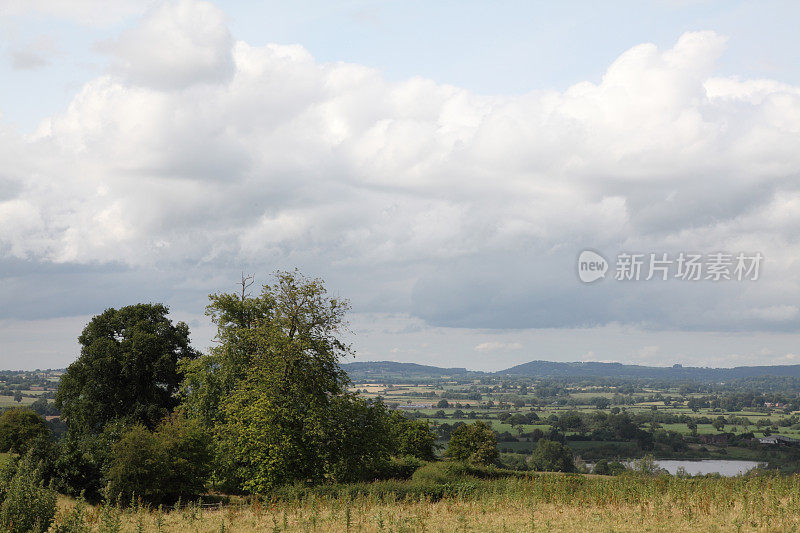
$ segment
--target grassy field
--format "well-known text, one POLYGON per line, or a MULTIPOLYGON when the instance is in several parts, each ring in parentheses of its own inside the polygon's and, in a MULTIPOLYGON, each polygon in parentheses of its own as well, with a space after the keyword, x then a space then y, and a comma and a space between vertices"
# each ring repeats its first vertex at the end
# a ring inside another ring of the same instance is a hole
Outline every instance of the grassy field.
MULTIPOLYGON (((653 478, 630 476, 613 477, 547 474, 537 474, 526 478, 489 480, 470 479, 447 485, 420 485, 413 482, 388 482, 312 489, 303 496, 217 509, 188 508, 166 512, 139 509, 119 512, 123 531, 220 533, 301 531, 338 532, 435 532, 616 531, 797 531, 800 526, 800 477, 698 478, 684 479, 672 477, 653 478)), ((103 514, 98 508, 89 508, 85 522, 99 532, 103 514)), ((74 504, 71 500, 61 499, 59 519, 66 515, 74 504)))

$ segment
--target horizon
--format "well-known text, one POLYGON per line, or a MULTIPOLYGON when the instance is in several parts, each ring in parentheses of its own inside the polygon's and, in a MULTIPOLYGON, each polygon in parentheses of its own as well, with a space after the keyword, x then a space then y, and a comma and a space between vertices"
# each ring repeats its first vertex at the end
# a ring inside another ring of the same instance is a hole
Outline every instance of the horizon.
POLYGON ((79 356, 78 335, 91 317, 109 309, 146 301, 168 304, 172 319, 189 324, 194 347, 207 351, 215 331, 203 311, 211 292, 232 291, 243 272, 266 284, 275 270, 298 268, 353 304, 348 335, 359 360, 412 362, 442 367, 505 369, 531 360, 615 362, 652 366, 667 360, 686 366, 720 368, 800 364, 800 286, 795 275, 800 256, 800 40, 795 27, 800 5, 790 2, 698 1, 532 4, 354 2, 249 3, 232 1, 0 2, 0 317, 0 367, 66 367, 79 356))
MULTIPOLYGON (((663 366, 651 364, 652 365, 639 365, 619 362, 617 361, 560 361, 541 359, 536 359, 508 367, 495 370, 478 370, 465 367, 442 367, 435 365, 405 361, 379 360, 354 360, 342 361, 340 365, 347 365, 355 363, 383 363, 414 364, 447 370, 452 369, 464 370, 469 372, 496 373, 511 369, 512 368, 530 363, 542 362, 547 363, 578 364, 586 364, 597 363, 630 366, 639 366, 649 368, 670 369, 678 365, 683 369, 690 369, 694 368, 701 369, 725 370, 741 368, 791 366, 800 367, 800 363, 795 364, 769 365, 740 365, 728 367, 689 366, 679 363, 675 363, 663 366)), ((0 372, 49 372, 64 371, 68 367, 62 367, 58 368, 11 369, 11 368, 0 369, 0 372)))

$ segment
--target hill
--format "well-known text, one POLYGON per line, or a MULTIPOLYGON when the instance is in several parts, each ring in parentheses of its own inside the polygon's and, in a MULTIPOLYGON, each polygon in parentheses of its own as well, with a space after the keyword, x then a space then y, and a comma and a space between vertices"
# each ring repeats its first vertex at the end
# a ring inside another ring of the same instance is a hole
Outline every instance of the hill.
POLYGON ((800 377, 800 365, 750 366, 742 366, 730 368, 688 367, 677 365, 670 367, 660 367, 597 362, 558 362, 537 360, 495 372, 472 371, 464 368, 447 368, 411 363, 403 363, 387 361, 346 363, 341 366, 354 381, 368 381, 372 379, 391 380, 412 379, 416 380, 441 379, 450 377, 465 378, 473 376, 501 375, 529 377, 593 377, 616 378, 637 378, 715 382, 766 376, 800 377))
POLYGON ((481 375, 485 373, 470 371, 464 368, 444 368, 413 363, 404 363, 388 361, 380 361, 378 362, 363 362, 343 363, 342 367, 354 381, 369 381, 373 379, 387 380, 406 379, 424 380, 429 379, 439 379, 451 377, 463 378, 469 375, 481 375))

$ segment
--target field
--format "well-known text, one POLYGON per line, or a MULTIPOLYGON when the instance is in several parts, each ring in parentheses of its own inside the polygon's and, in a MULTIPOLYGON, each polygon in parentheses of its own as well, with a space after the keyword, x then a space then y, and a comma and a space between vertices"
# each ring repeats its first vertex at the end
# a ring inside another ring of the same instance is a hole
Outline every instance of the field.
MULTIPOLYGON (((679 383, 647 385, 646 380, 619 380, 601 385, 585 384, 590 380, 503 378, 403 380, 396 376, 387 383, 377 380, 356 382, 352 388, 365 397, 380 398, 391 407, 399 409, 411 416, 428 420, 439 435, 441 445, 445 446, 454 425, 482 420, 498 434, 500 451, 508 453, 529 454, 536 445, 537 436, 557 429, 575 454, 590 462, 600 458, 626 459, 650 453, 662 458, 732 458, 765 461, 779 467, 786 450, 766 450, 757 446, 756 439, 773 433, 800 440, 800 421, 795 407, 775 402, 752 402, 753 406, 736 405, 736 400, 759 387, 751 384, 706 386, 703 392, 688 390, 679 383), (591 417, 599 413, 611 414, 621 412, 630 415, 641 430, 650 432, 656 444, 642 447, 631 440, 592 438, 591 417), (563 418, 575 414, 584 418, 575 425, 565 425, 563 418), (725 420, 722 425, 714 424, 720 417, 725 420)), ((785 390, 783 398, 798 398, 794 390, 785 390)))
MULTIPOLYGON (((796 531, 800 526, 800 476, 770 477, 709 478, 641 477, 630 475, 614 477, 577 475, 534 474, 520 479, 477 480, 472 479, 446 485, 419 485, 412 482, 390 482, 359 485, 328 486, 310 490, 304 496, 288 497, 269 502, 260 501, 219 509, 191 505, 180 510, 158 511, 139 509, 115 511, 124 531, 185 532, 207 533, 232 532, 411 532, 424 531, 428 532, 625 531, 796 531)), ((85 520, 97 531, 109 515, 96 508, 89 508, 85 520)), ((61 518, 70 511, 73 501, 61 499, 59 511, 61 518)))

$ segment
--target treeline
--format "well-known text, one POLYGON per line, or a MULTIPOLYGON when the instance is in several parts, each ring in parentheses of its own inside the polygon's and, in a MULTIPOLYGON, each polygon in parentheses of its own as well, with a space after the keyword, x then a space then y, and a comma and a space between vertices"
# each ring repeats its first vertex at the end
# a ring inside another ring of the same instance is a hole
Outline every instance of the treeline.
MULTIPOLYGON (((352 350, 340 337, 349 302, 328 295, 321 281, 294 272, 277 272, 274 284, 264 286, 255 297, 248 292, 253 280, 244 278, 239 292, 211 294, 207 312, 217 329, 215 346, 206 354, 191 348, 188 325, 168 319, 168 308, 159 304, 140 304, 106 311, 91 320, 80 335, 81 356, 63 374, 54 405, 68 426, 65 434, 57 439, 40 415, 50 411, 45 401, 30 409, 11 409, 0 415, 0 450, 21 455, 0 474, 1 505, 17 508, 25 494, 47 499, 50 490, 95 500, 126 502, 136 498, 156 504, 194 496, 211 488, 222 492, 264 494, 291 483, 315 484, 409 477, 424 462, 436 459, 435 435, 426 421, 414 420, 386 407, 380 400, 370 402, 347 390, 350 383, 338 362, 352 350), (11 483, 24 472, 26 487, 11 505, 11 483)), ((478 422, 455 430, 445 456, 478 465, 498 461, 497 440, 490 427, 478 422)))

